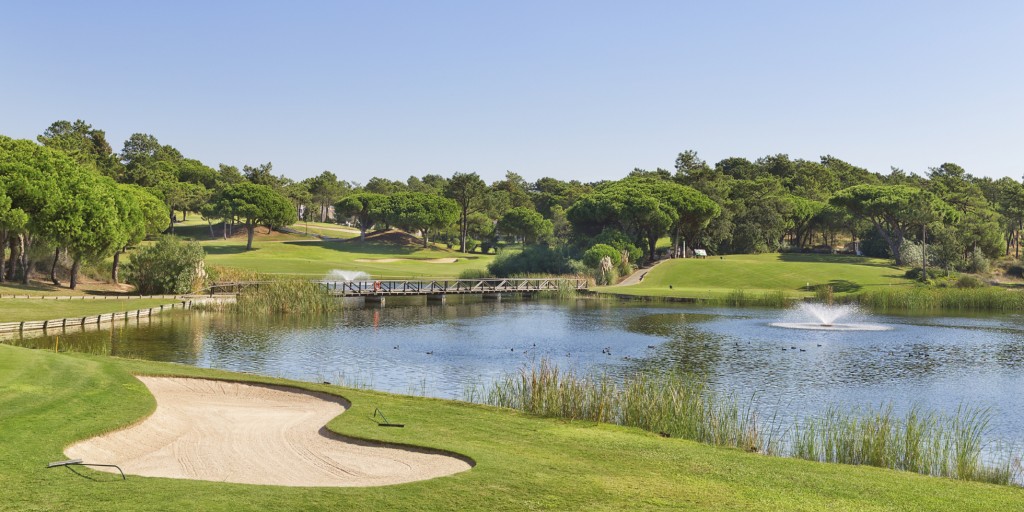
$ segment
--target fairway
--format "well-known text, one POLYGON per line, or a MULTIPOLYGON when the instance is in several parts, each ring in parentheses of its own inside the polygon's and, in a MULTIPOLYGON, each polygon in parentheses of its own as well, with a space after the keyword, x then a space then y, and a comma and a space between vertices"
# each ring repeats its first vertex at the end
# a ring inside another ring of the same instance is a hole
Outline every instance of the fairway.
POLYGON ((402 245, 353 241, 339 242, 329 242, 292 238, 286 241, 268 241, 258 237, 251 251, 245 251, 245 239, 213 240, 201 242, 207 253, 207 264, 246 269, 271 274, 287 274, 308 277, 322 277, 332 270, 361 271, 369 274, 376 279, 421 278, 425 277, 456 278, 462 271, 470 269, 477 270, 484 269, 494 255, 465 254, 449 250, 402 245), (452 257, 458 260, 451 263, 440 263, 431 260, 450 260, 452 257))
POLYGON ((791 297, 814 296, 813 287, 830 285, 836 294, 849 294, 885 286, 910 286, 913 282, 903 277, 904 270, 893 266, 888 260, 842 255, 798 254, 759 254, 755 255, 729 255, 722 257, 713 256, 705 259, 688 258, 663 261, 648 272, 643 281, 636 285, 603 287, 596 289, 601 292, 636 295, 696 298, 721 297, 735 290, 758 292, 781 290, 791 297))

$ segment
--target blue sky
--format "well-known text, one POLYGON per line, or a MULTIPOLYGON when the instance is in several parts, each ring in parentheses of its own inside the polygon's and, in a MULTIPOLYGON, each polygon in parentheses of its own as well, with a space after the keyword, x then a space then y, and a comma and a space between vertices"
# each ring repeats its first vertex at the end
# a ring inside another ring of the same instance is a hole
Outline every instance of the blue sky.
POLYGON ((956 162, 977 176, 1022 178, 1024 163, 1017 151, 1024 141, 1024 2, 759 1, 657 2, 253 2, 95 2, 7 2, 0 11, 0 134, 32 139, 55 120, 80 118, 105 131, 116 151, 132 132, 145 132, 210 165, 274 163, 274 171, 298 180, 330 169, 344 179, 362 182, 374 175, 398 180, 430 173, 477 172, 490 182, 513 170, 531 181, 544 176, 587 181, 620 178, 634 168, 672 168, 676 153, 692 148, 711 163, 730 156, 753 158, 778 153, 811 160, 827 153, 880 173, 894 166, 920 174, 944 162, 956 162))

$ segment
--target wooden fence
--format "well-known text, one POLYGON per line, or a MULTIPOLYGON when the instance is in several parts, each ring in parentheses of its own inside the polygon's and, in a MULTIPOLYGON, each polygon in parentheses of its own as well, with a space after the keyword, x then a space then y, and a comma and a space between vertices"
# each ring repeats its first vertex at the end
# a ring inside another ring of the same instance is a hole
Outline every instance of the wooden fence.
POLYGON ((0 323, 0 333, 22 333, 28 331, 75 328, 76 327, 96 326, 106 323, 148 317, 161 312, 177 309, 190 309, 192 305, 192 300, 184 300, 179 302, 131 311, 103 314, 78 318, 65 318, 49 320, 13 322, 0 323))

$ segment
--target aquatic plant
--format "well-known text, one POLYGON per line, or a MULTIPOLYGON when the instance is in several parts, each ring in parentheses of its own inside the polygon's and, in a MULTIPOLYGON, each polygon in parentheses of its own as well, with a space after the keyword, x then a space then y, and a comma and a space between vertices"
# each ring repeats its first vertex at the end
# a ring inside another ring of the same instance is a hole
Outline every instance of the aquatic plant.
POLYGON ((322 283, 296 278, 282 278, 278 277, 256 283, 245 287, 238 293, 235 308, 237 312, 245 314, 322 314, 339 310, 342 306, 342 301, 332 296, 326 287, 322 283))
POLYGON ((604 373, 581 376, 570 370, 565 372, 543 359, 539 364, 499 378, 483 393, 475 394, 491 405, 519 410, 540 416, 610 423, 639 428, 670 437, 677 437, 722 446, 739 447, 748 451, 770 452, 776 450, 770 436, 763 436, 752 407, 741 407, 737 399, 712 393, 704 379, 680 373, 638 373, 619 382, 604 373))
POLYGON ((964 480, 981 481, 1009 485, 1019 480, 1012 449, 992 450, 991 459, 987 464, 982 454, 990 418, 988 410, 961 406, 952 415, 942 415, 913 406, 903 418, 895 415, 892 405, 871 409, 855 409, 847 412, 832 404, 821 416, 804 419, 795 426, 788 437, 789 453, 793 457, 816 461, 880 467, 964 480))
POLYGON ((862 292, 856 296, 856 302, 878 310, 908 310, 913 311, 936 310, 1017 311, 1024 308, 1024 293, 999 287, 965 288, 942 288, 923 286, 911 287, 883 287, 862 292))

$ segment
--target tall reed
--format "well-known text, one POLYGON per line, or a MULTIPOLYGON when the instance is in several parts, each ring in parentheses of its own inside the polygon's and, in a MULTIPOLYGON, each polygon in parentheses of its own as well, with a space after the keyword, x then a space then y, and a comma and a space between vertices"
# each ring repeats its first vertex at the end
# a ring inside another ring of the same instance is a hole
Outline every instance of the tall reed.
POLYGON ((996 287, 974 288, 943 288, 920 286, 902 287, 885 287, 866 291, 856 295, 856 301, 861 304, 878 310, 908 310, 912 311, 937 310, 1011 311, 1024 310, 1024 292, 996 287))
POLYGON ((728 292, 725 296, 719 297, 713 297, 702 300, 705 304, 738 307, 764 307, 781 308, 788 307, 792 301, 788 299, 784 291, 780 290, 773 290, 764 292, 759 294, 741 289, 736 289, 728 292))
POLYGON ((897 416, 890 405, 876 409, 856 409, 847 413, 834 406, 828 407, 822 416, 806 419, 796 425, 789 437, 789 452, 791 456, 815 461, 874 466, 958 479, 981 481, 1008 485, 1018 481, 1019 459, 1009 449, 996 451, 992 456, 997 462, 993 465, 985 463, 982 454, 990 416, 988 410, 961 406, 953 415, 940 415, 913 407, 902 417, 897 416))
POLYGON ((237 312, 245 314, 323 314, 341 309, 342 302, 330 294, 326 287, 320 283, 298 278, 276 278, 245 287, 238 295, 235 307, 237 312))
POLYGON ((721 446, 739 447, 751 451, 770 451, 772 447, 762 432, 751 407, 744 408, 734 399, 712 393, 703 379, 676 373, 640 373, 626 378, 620 383, 605 374, 580 376, 571 371, 565 372, 543 359, 540 364, 500 378, 491 385, 485 394, 484 402, 496 406, 516 409, 541 416, 610 423, 639 428, 667 436, 683 438, 721 446))

